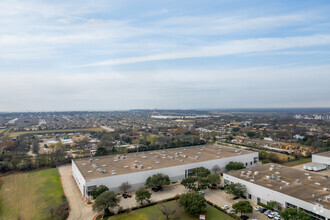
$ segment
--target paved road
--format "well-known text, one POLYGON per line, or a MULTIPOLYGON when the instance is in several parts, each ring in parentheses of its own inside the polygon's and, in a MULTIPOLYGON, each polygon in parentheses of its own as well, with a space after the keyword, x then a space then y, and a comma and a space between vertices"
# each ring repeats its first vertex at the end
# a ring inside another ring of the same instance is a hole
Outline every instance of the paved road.
POLYGON ((58 167, 59 172, 65 194, 68 200, 70 208, 70 214, 68 220, 91 220, 96 213, 93 212, 91 206, 88 206, 85 202, 81 194, 78 190, 78 188, 75 184, 74 180, 72 176, 71 167, 71 165, 64 165, 66 166, 62 166, 58 167))
MULTIPOLYGON (((213 190, 207 189, 209 190, 205 190, 205 198, 209 201, 221 207, 225 205, 227 205, 230 207, 228 211, 232 210, 232 205, 240 201, 245 201, 242 199, 232 200, 233 196, 231 195, 226 194, 224 191, 220 190, 213 190)), ((267 219, 268 220, 268 217, 267 217, 261 213, 253 210, 253 213, 251 214, 245 214, 250 217, 250 219, 266 220, 267 219)), ((256 204, 250 200, 249 200, 254 209, 256 206, 256 204)), ((238 216, 240 215, 239 213, 238 216)))

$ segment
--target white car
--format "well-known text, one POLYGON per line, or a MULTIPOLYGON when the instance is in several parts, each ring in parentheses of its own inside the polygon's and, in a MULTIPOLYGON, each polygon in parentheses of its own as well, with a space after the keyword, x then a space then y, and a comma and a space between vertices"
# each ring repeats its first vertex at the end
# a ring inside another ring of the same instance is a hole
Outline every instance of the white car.
POLYGON ((229 213, 232 214, 236 214, 236 211, 234 210, 230 210, 229 213))
POLYGON ((259 205, 258 207, 257 205, 254 210, 257 211, 261 210, 260 209, 259 205))
POLYGON ((281 220, 281 216, 279 215, 275 215, 274 219, 277 220, 281 220))
POLYGON ((230 209, 229 208, 229 206, 227 205, 222 206, 224 207, 220 207, 224 210, 230 209))
POLYGON ((270 218, 274 218, 275 216, 276 215, 272 212, 270 212, 267 216, 270 218))

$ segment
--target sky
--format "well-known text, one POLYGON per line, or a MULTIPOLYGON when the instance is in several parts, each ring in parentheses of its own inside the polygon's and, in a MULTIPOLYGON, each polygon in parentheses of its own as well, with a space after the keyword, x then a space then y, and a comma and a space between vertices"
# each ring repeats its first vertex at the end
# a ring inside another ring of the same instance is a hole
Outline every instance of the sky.
POLYGON ((330 1, 314 1, 294 0, 289 1, 219 0, 161 0, 157 1, 129 0, 97 0, 93 1, 81 0, 16 0, 0 0, 0 111, 59 111, 147 109, 152 108, 171 109, 248 108, 330 107, 330 1))

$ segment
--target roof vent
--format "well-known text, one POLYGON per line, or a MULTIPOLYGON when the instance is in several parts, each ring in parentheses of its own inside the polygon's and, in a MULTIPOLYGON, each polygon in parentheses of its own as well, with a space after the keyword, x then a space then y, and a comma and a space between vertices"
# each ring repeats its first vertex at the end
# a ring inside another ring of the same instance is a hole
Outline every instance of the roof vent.
POLYGON ((86 164, 87 163, 82 163, 82 166, 85 166, 86 164))
POLYGON ((136 163, 138 163, 138 160, 133 161, 136 163))
POLYGON ((155 158, 159 158, 159 156, 157 155, 155 155, 155 158))
POLYGON ((157 161, 154 163, 158 164, 161 162, 157 161))
POLYGON ((152 169, 152 167, 148 167, 147 169, 152 169))
POLYGON ((280 190, 282 190, 282 186, 280 186, 280 190))
POLYGON ((254 179, 250 179, 251 183, 252 182, 256 181, 254 179))
POLYGON ((130 166, 125 165, 124 168, 128 168, 130 166))
POLYGON ((309 176, 310 174, 309 173, 305 173, 305 175, 309 176))
POLYGON ((91 170, 89 171, 88 172, 88 173, 92 173, 94 171, 91 170))
POLYGON ((317 182, 315 182, 315 184, 320 186, 321 184, 317 182))
POLYGON ((144 159, 148 157, 146 156, 142 156, 143 159, 144 157, 144 159))
POLYGON ((118 160, 114 160, 114 162, 118 162, 118 160))
POLYGON ((103 163, 102 167, 106 167, 108 165, 104 164, 103 163))

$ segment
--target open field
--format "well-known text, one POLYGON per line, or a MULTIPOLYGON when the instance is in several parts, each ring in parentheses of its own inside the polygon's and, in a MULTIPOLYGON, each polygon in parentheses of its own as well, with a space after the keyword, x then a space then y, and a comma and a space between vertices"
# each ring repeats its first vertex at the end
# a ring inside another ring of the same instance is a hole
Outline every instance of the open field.
POLYGON ((294 166, 306 163, 312 162, 312 159, 310 158, 305 158, 298 160, 285 163, 282 165, 291 166, 291 167, 294 166))
POLYGON ((44 219, 42 220, 50 219, 50 214, 49 210, 62 203, 62 197, 64 194, 58 173, 56 168, 55 168, 19 174, 14 174, 2 177, 2 184, 0 192, 0 219, 16 219, 20 215, 24 220, 35 219, 44 219))
POLYGON ((7 130, 5 129, 0 129, 0 134, 1 134, 5 131, 7 130))
MULTIPOLYGON (((158 205, 154 205, 154 206, 144 208, 133 211, 132 211, 128 214, 125 213, 120 215, 113 216, 107 219, 116 220, 146 220, 150 219, 157 220, 162 220, 166 218, 162 215, 158 205)), ((198 217, 189 215, 190 214, 185 213, 184 209, 180 207, 178 202, 174 201, 170 201, 163 204, 172 209, 176 209, 176 210, 175 214, 171 215, 169 219, 176 220, 194 220, 199 219, 198 217)), ((211 220, 215 219, 228 220, 234 220, 230 216, 224 213, 209 205, 207 205, 207 213, 205 214, 206 218, 207 219, 211 220)), ((100 219, 102 218, 97 218, 100 219)))
POLYGON ((13 132, 9 133, 9 136, 13 138, 19 136, 19 135, 28 134, 37 134, 54 133, 65 133, 82 132, 100 132, 104 131, 106 132, 108 131, 104 129, 99 127, 94 127, 96 128, 87 128, 75 129, 71 129, 53 130, 47 130, 29 131, 25 131, 13 132))

